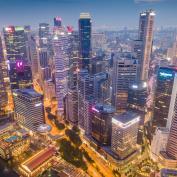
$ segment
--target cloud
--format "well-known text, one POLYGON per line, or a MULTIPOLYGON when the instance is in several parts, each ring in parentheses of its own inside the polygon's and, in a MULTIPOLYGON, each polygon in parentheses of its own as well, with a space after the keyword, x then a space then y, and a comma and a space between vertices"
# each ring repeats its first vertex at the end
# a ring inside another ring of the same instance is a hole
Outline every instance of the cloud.
POLYGON ((135 3, 155 3, 165 1, 163 0, 134 0, 135 3))

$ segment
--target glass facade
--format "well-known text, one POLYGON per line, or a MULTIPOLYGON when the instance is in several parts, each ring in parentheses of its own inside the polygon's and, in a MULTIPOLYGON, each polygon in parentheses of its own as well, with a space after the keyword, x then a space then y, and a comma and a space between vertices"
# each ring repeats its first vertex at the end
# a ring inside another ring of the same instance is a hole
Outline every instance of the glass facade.
POLYGON ((172 68, 166 68, 161 67, 158 72, 157 79, 157 84, 155 96, 155 104, 154 111, 153 126, 156 126, 165 127, 167 122, 168 115, 171 98, 174 81, 175 74, 177 71, 176 69, 172 68))
POLYGON ((81 14, 79 21, 79 33, 80 43, 80 47, 79 51, 80 53, 80 57, 82 61, 82 68, 87 69, 89 69, 90 60, 91 56, 91 19, 89 14, 81 14))

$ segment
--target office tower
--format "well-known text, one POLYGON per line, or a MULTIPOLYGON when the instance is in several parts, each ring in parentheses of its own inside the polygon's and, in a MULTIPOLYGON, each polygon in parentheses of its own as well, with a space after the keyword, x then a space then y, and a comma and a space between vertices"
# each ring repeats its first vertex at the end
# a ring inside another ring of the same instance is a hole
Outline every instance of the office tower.
POLYGON ((35 91, 34 89, 16 89, 18 90, 13 90, 14 105, 15 119, 17 122, 17 123, 26 128, 33 131, 36 131, 39 126, 45 122, 44 119, 44 111, 43 100, 43 96, 35 91))
POLYGON ((48 48, 49 46, 49 39, 50 35, 49 30, 49 24, 45 23, 40 23, 39 26, 39 47, 42 48, 48 48))
POLYGON ((48 52, 46 48, 42 48, 40 49, 39 50, 39 60, 40 66, 41 68, 45 68, 48 67, 49 63, 49 59, 48 52))
POLYGON ((26 61, 22 60, 16 60, 15 64, 14 62, 9 64, 9 73, 11 89, 17 89, 28 88, 32 88, 33 86, 32 76, 31 67, 26 61))
POLYGON ((111 147, 112 151, 118 155, 120 159, 124 159, 136 151, 137 137, 138 129, 139 125, 140 117, 137 113, 130 111, 129 111, 122 113, 123 114, 115 115, 112 119, 112 130, 111 147))
POLYGON ((47 80, 49 80, 51 76, 51 73, 49 63, 49 53, 47 49, 48 48, 39 48, 38 50, 39 58, 40 70, 40 74, 42 81, 47 80))
POLYGON ((169 129, 164 127, 158 127, 155 132, 155 136, 154 134, 153 139, 151 145, 151 152, 153 157, 157 159, 160 154, 161 151, 166 151, 166 149, 169 133, 169 129))
POLYGON ((82 13, 80 14, 79 23, 79 51, 80 57, 82 64, 82 68, 84 69, 88 69, 88 71, 90 66, 91 52, 91 17, 89 13, 82 13))
MULTIPOLYGON (((170 127, 169 139, 168 137, 167 147, 166 151, 168 156, 172 159, 177 160, 177 105, 176 107, 177 103, 177 96, 176 98, 177 92, 176 94, 172 96, 176 97, 174 98, 175 102, 173 108, 173 110, 169 110, 173 112, 171 116, 170 118, 169 116, 169 122, 171 119, 171 123, 166 124, 168 125, 168 124, 172 125, 170 127)), ((175 84, 177 85, 177 81, 175 84)), ((171 102, 173 102, 172 100, 171 102)))
POLYGON ((58 17, 54 17, 54 27, 58 27, 56 28, 61 27, 62 27, 62 21, 61 17, 60 17, 56 16, 58 17))
POLYGON ((52 100, 52 97, 53 99, 56 95, 55 90, 55 85, 53 80, 51 79, 44 81, 44 93, 45 99, 52 100))
POLYGON ((32 67, 30 68, 32 68, 32 72, 33 78, 38 74, 39 70, 39 66, 38 55, 36 43, 36 40, 34 36, 31 36, 29 40, 30 51, 31 63, 32 67))
POLYGON ((76 125, 78 124, 78 92, 76 88, 72 88, 74 89, 69 89, 66 97, 66 120, 70 122, 71 124, 76 125))
POLYGON ((137 81, 137 77, 138 63, 137 59, 134 58, 131 54, 127 53, 122 53, 114 56, 113 73, 112 87, 113 89, 112 102, 113 106, 118 110, 116 111, 120 111, 126 108, 127 104, 128 93, 128 89, 130 86, 131 85, 137 81))
POLYGON ((98 102, 102 102, 104 101, 103 99, 105 95, 103 95, 104 93, 102 92, 103 84, 108 81, 108 73, 104 72, 101 72, 93 75, 94 79, 94 97, 98 102))
POLYGON ((139 83, 135 83, 130 86, 128 90, 128 102, 127 100, 128 106, 129 108, 140 111, 144 113, 148 110, 147 109, 146 103, 148 94, 147 91, 147 86, 146 82, 141 82, 139 83))
POLYGON ((176 39, 173 44, 171 48, 168 48, 167 53, 167 58, 171 61, 169 62, 173 65, 177 65, 177 36, 176 39))
POLYGON ((2 41, 0 36, 0 117, 5 114, 5 108, 7 105, 8 100, 7 87, 8 81, 7 77, 8 79, 7 67, 5 61, 3 50, 2 41))
POLYGON ((70 55, 69 64, 69 82, 68 84, 69 88, 73 89, 73 87, 76 87, 77 83, 77 79, 78 71, 80 67, 81 64, 79 62, 79 36, 78 32, 72 31, 74 32, 68 31, 69 37, 70 46, 70 50, 69 55, 70 55))
POLYGON ((91 129, 91 134, 94 140, 95 139, 98 143, 100 145, 111 145, 111 136, 112 118, 113 117, 115 110, 113 106, 106 104, 101 104, 99 103, 92 107, 92 118, 91 120, 92 124, 91 129))
POLYGON ((16 60, 27 60, 26 42, 25 34, 24 29, 23 27, 17 26, 8 26, 10 27, 5 27, 3 30, 5 45, 6 49, 7 61, 8 59, 11 63, 12 62, 16 60))
MULTIPOLYGON (((153 127, 165 127, 167 124, 167 122, 168 116, 172 117, 169 115, 173 114, 173 106, 175 101, 177 90, 176 86, 177 80, 177 71, 175 68, 161 67, 160 69, 159 67, 157 78, 157 83, 155 95, 154 115, 153 118, 153 127)), ((168 123, 168 128, 170 128, 170 124, 172 123, 168 123)))
POLYGON ((64 110, 64 102, 63 102, 68 90, 68 81, 69 63, 69 53, 70 45, 69 41, 68 34, 64 28, 63 28, 56 30, 53 37, 53 46, 54 52, 55 70, 55 75, 56 91, 56 95, 58 103, 58 112, 61 116, 63 114, 64 110))
POLYGON ((32 34, 31 27, 29 25, 25 25, 27 26, 24 26, 25 42, 27 55, 27 59, 31 64, 31 47, 30 49, 31 45, 30 47, 30 41, 32 34))
POLYGON ((94 90, 94 80, 92 76, 90 76, 87 70, 82 70, 79 72, 78 87, 78 123, 79 127, 87 134, 90 134, 91 128, 91 114, 92 114, 91 110, 92 106, 94 103, 94 96, 93 98, 94 90))
POLYGON ((152 46, 153 40, 153 36, 154 20, 155 12, 152 10, 147 10, 147 11, 140 13, 139 28, 139 43, 141 43, 141 45, 139 45, 140 49, 138 49, 142 52, 139 59, 140 67, 140 80, 145 81, 149 80, 148 79, 149 64, 151 56, 152 46))

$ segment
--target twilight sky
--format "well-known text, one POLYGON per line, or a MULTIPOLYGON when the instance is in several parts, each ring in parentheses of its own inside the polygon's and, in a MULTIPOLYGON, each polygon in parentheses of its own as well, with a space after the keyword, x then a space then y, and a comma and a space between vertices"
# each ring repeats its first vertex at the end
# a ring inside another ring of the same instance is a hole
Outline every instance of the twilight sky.
POLYGON ((167 26, 177 26, 177 0, 0 0, 0 30, 3 26, 10 25, 30 25, 37 28, 39 22, 47 22, 51 24, 53 23, 53 16, 61 16, 65 25, 71 24, 77 29, 77 23, 79 16, 80 12, 90 12, 93 20, 93 26, 96 28, 115 28, 119 29, 126 26, 132 28, 136 28, 138 25, 139 12, 140 12, 148 8, 153 8, 156 12, 156 27, 167 26))

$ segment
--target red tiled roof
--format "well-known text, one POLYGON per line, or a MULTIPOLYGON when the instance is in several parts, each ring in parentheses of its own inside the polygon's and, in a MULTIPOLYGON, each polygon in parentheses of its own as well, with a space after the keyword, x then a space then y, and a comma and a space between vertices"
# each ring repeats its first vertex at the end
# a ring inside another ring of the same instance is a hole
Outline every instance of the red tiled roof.
POLYGON ((51 157, 53 156, 55 152, 55 148, 53 147, 49 148, 48 148, 41 151, 36 155, 35 155, 25 162, 22 164, 25 166, 31 171, 35 170, 36 168, 40 166, 40 165, 46 161, 51 157))

